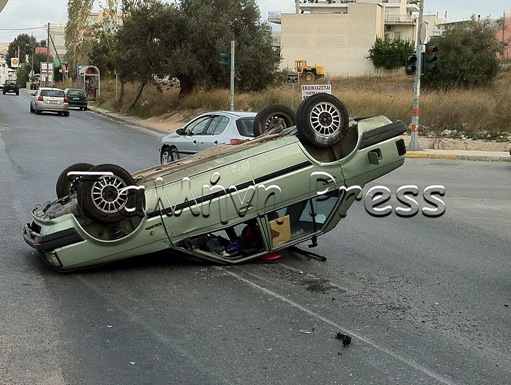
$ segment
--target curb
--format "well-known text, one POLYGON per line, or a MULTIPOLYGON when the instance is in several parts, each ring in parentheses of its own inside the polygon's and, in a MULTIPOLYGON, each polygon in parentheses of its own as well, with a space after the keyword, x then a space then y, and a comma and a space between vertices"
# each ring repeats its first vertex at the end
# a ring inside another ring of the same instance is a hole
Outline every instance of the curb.
POLYGON ((442 153, 414 151, 415 152, 407 152, 405 156, 407 158, 415 159, 422 158, 437 159, 460 160, 482 161, 493 162, 511 162, 511 155, 505 155, 506 153, 502 155, 498 154, 493 155, 469 154, 464 154, 442 153))

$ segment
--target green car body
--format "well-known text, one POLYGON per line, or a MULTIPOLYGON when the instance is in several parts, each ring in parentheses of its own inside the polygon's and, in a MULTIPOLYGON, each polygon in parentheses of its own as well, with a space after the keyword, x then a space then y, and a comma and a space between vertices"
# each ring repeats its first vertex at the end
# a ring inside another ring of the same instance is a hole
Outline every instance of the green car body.
POLYGON ((241 263, 312 239, 314 244, 318 236, 335 228, 354 201, 365 184, 403 165, 406 151, 401 135, 407 128, 402 122, 392 122, 383 115, 362 120, 350 126, 341 142, 327 148, 315 148, 303 142, 296 134, 296 128, 287 128, 276 134, 267 134, 248 142, 211 148, 185 159, 139 171, 132 174, 134 185, 129 187, 134 196, 125 215, 112 222, 92 219, 83 213, 85 188, 47 204, 36 206, 32 213, 32 222, 24 226, 24 240, 38 251, 46 262, 58 271, 70 271, 90 267, 144 254, 170 249, 222 264, 241 263), (248 222, 257 226, 261 239, 248 247, 240 244, 240 234, 248 222))

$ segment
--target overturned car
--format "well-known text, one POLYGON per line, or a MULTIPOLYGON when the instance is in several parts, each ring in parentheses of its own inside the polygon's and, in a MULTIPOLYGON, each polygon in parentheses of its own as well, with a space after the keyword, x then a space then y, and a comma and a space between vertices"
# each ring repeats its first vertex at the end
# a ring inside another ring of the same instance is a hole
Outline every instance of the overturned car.
POLYGON ((57 199, 34 207, 32 221, 23 227, 24 240, 40 253, 43 260, 58 271, 70 271, 99 265, 144 254, 171 249, 221 264, 237 264, 311 240, 314 247, 318 236, 333 229, 344 216, 365 184, 401 166, 407 149, 401 136, 406 130, 405 123, 380 116, 350 121, 344 104, 332 95, 317 94, 303 101, 296 112, 296 125, 289 126, 289 111, 285 111, 285 120, 275 107, 262 109, 254 121, 262 135, 245 143, 210 148, 187 158, 145 169, 131 174, 119 166, 109 164, 95 165, 80 163, 67 167, 57 179, 57 199))

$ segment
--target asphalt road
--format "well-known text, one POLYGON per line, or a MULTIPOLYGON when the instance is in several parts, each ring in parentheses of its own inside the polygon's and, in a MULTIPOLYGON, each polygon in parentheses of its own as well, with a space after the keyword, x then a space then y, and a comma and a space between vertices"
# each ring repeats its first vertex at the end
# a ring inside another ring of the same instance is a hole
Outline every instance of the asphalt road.
MULTIPOLYGON (((55 180, 63 169, 73 162, 116 163, 131 171, 157 164, 159 134, 116 122, 90 112, 74 110, 69 118, 50 115, 37 116, 29 113, 29 98, 23 90, 19 96, 0 96, 0 246, 0 344, 0 384, 323 384, 508 384, 511 377, 511 200, 511 163, 500 163, 423 159, 408 159, 404 167, 371 184, 390 188, 393 208, 399 205, 394 196, 401 185, 417 185, 421 191, 431 185, 445 185, 445 215, 432 219, 420 214, 408 219, 392 214, 383 218, 371 217, 364 208, 364 200, 355 203, 345 220, 332 232, 319 238, 319 246, 312 251, 328 257, 325 263, 288 252, 277 264, 252 263, 234 267, 218 267, 166 252, 79 273, 59 274, 44 265, 22 239, 21 226, 29 220, 32 206, 55 198, 55 180), (353 338, 346 347, 336 337, 338 331, 353 338)), ((421 208, 427 205, 420 194, 417 200, 421 208)))

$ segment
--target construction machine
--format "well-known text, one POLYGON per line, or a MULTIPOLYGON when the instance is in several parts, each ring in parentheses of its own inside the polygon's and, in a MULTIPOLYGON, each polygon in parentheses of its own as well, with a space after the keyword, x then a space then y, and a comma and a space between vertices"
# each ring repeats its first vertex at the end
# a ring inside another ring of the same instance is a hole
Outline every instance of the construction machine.
POLYGON ((323 66, 313 65, 308 65, 306 60, 301 59, 295 61, 295 66, 294 71, 298 74, 300 78, 306 81, 312 81, 318 78, 321 78, 325 76, 324 70, 323 66))

